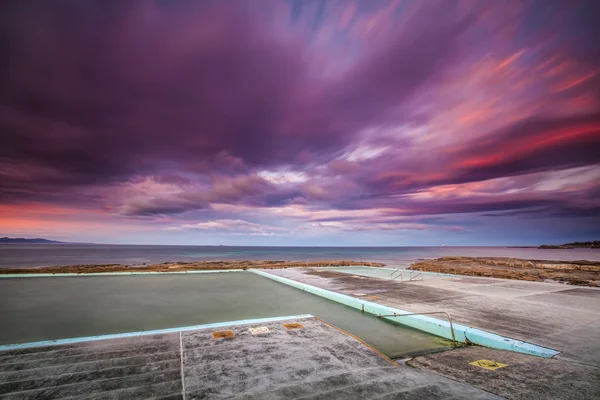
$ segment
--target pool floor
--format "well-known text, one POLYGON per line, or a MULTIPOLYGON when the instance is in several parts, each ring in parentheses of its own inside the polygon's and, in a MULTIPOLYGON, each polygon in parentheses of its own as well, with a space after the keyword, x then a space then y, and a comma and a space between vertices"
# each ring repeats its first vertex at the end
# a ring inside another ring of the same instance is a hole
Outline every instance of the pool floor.
POLYGON ((8 344, 159 329, 247 319, 304 314, 311 314, 359 337, 389 357, 394 358, 440 350, 451 346, 448 341, 416 330, 391 323, 349 307, 247 272, 227 273, 159 275, 60 277, 0 279, 0 344, 8 344))
POLYGON ((440 274, 428 272, 420 273, 420 271, 406 270, 408 269, 400 270, 386 268, 362 267, 359 266, 355 267, 328 267, 327 270, 331 270, 336 272, 340 272, 352 275, 359 275, 363 276, 389 280, 395 280, 399 282, 414 280, 438 279, 445 276, 452 276, 448 274, 440 274))

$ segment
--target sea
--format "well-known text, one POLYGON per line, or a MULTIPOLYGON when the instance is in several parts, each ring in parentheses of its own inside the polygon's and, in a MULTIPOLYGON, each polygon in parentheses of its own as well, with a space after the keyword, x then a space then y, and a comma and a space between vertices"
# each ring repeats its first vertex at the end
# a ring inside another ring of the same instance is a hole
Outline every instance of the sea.
POLYGON ((448 246, 434 247, 285 247, 205 246, 145 245, 61 244, 0 244, 0 268, 19 268, 95 264, 120 264, 136 266, 168 262, 183 262, 213 260, 271 260, 294 261, 345 260, 380 262, 392 267, 405 268, 415 261, 446 256, 508 257, 538 260, 553 260, 570 261, 577 260, 600 261, 600 249, 550 249, 499 247, 452 247, 448 246))

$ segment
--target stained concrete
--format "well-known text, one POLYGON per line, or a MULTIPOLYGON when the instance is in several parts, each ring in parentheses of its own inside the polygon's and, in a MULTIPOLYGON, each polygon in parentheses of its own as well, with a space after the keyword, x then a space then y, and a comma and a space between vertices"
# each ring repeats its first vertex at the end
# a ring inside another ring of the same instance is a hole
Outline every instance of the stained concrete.
POLYGON ((456 322, 558 350, 560 354, 551 359, 547 359, 516 353, 478 347, 474 347, 418 357, 408 363, 414 367, 433 372, 508 398, 521 399, 600 399, 600 341, 600 290, 595 288, 582 288, 553 283, 515 281, 492 278, 446 277, 405 283, 368 277, 357 277, 328 270, 326 274, 314 269, 269 270, 269 272, 326 289, 359 297, 367 291, 378 292, 376 302, 413 312, 448 311, 456 322), (468 362, 486 358, 511 365, 493 372, 471 367, 468 362))
POLYGON ((417 368, 430 370, 444 376, 482 389, 509 399, 554 399, 558 400, 579 399, 600 399, 600 368, 574 363, 568 363, 552 359, 545 359, 523 354, 480 347, 469 347, 450 352, 440 353, 418 357, 407 363, 417 368), (487 370, 468 363, 480 360, 490 360, 508 365, 495 370, 487 370), (533 372, 536 379, 531 379, 533 372))
POLYGON ((455 322, 558 350, 562 353, 557 357, 585 364, 600 366, 600 289, 577 287, 554 283, 516 281, 492 278, 441 276, 435 279, 431 277, 423 281, 403 282, 361 276, 357 277, 345 273, 306 268, 270 270, 271 273, 323 288, 358 297, 367 292, 377 292, 375 302, 412 312, 446 311, 451 314, 455 322))
POLYGON ((183 362, 186 399, 215 398, 275 399, 289 398, 336 399, 372 399, 376 398, 403 399, 417 398, 440 399, 452 398, 461 399, 486 399, 499 398, 485 392, 436 375, 413 369, 406 366, 396 366, 380 356, 357 340, 315 319, 298 321, 304 326, 300 329, 288 330, 279 323, 265 324, 270 332, 256 335, 251 334, 245 325, 231 328, 235 336, 230 339, 213 339, 207 331, 183 333, 183 362))
POLYGON ((227 398, 263 399, 300 398, 325 399, 335 398, 354 399, 448 399, 497 399, 501 398, 485 391, 427 372, 390 362, 356 339, 316 319, 304 319, 296 321, 283 321, 264 324, 268 332, 254 335, 249 331, 250 325, 238 325, 219 329, 232 331, 233 338, 214 338, 212 329, 121 339, 101 340, 75 344, 43 347, 0 352, 0 396, 4 399, 122 399, 139 398, 182 399, 227 398), (303 328, 288 330, 282 323, 299 322, 303 328))
POLYGON ((145 398, 181 398, 180 345, 178 334, 166 334, 132 338, 84 342, 76 344, 43 347, 0 352, 0 397, 7 400, 28 399, 90 398, 97 399, 145 398))

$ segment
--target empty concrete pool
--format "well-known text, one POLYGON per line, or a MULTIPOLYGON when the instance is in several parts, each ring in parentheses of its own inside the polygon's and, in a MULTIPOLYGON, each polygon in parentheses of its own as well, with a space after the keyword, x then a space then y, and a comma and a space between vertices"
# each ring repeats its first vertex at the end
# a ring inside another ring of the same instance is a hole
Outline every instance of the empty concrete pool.
POLYGON ((224 273, 46 277, 0 279, 0 344, 12 344, 39 341, 160 329, 238 320, 304 314, 311 314, 357 336, 386 355, 393 358, 441 350, 451 345, 446 340, 383 320, 354 309, 248 272, 229 272, 224 273))
POLYGON ((401 269, 391 268, 355 266, 357 267, 328 267, 328 270, 354 275, 390 280, 395 280, 399 282, 409 281, 413 281, 438 278, 441 276, 452 276, 449 274, 441 274, 429 272, 424 272, 416 270, 401 269))

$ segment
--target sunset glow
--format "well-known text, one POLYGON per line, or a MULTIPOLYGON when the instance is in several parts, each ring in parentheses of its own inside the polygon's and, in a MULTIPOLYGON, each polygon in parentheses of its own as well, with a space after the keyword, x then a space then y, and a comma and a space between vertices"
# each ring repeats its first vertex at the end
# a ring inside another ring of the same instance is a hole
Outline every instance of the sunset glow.
POLYGON ((491 245, 559 243, 600 238, 600 28, 597 1, 290 1, 165 2, 9 1, 0 5, 0 50, 4 62, 0 69, 0 236, 43 237, 56 240, 107 243, 295 245, 491 245))

